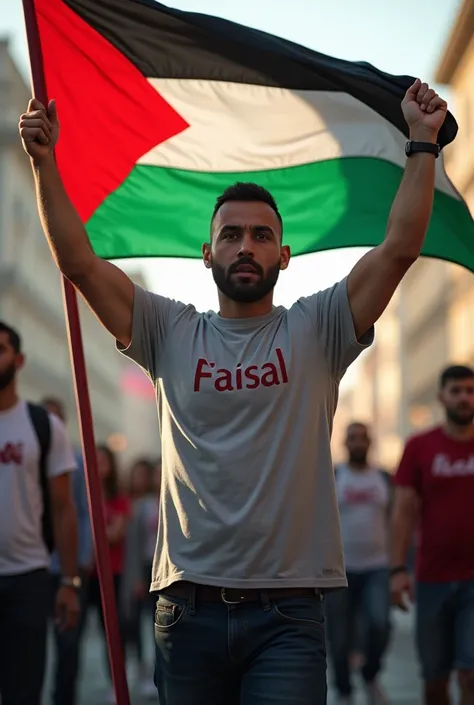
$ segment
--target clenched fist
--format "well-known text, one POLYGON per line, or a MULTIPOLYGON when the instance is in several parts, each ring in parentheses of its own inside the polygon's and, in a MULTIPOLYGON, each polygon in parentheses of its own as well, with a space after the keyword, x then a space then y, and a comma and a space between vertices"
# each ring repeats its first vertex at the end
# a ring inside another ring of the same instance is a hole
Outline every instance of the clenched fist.
POLYGON ((447 102, 437 94, 434 90, 429 87, 427 83, 423 83, 420 79, 416 80, 406 93, 401 105, 403 114, 412 134, 412 138, 416 139, 423 138, 428 139, 432 138, 436 139, 438 133, 445 120, 447 112, 447 102))
POLYGON ((48 105, 47 110, 37 99, 32 99, 29 104, 28 111, 21 116, 19 124, 19 129, 24 149, 29 156, 36 162, 40 162, 50 155, 53 151, 58 140, 59 134, 59 125, 55 101, 51 100, 48 105))

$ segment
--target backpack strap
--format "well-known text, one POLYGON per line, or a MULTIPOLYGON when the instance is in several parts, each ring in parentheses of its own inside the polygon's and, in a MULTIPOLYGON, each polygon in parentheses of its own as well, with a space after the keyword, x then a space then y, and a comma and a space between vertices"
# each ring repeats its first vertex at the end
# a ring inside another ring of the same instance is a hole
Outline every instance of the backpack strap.
POLYGON ((49 416, 47 411, 41 406, 28 402, 27 406, 30 418, 39 442, 40 450, 39 475, 43 504, 42 525, 43 523, 43 537, 46 545, 49 551, 53 550, 54 544, 53 533, 51 521, 51 513, 48 472, 47 465, 51 444, 51 425, 49 416))

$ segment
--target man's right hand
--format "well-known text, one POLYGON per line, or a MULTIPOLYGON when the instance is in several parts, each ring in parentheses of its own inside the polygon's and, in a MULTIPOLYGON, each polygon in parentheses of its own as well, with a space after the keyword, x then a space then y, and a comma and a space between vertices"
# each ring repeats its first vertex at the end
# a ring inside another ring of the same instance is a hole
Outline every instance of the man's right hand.
POLYGON ((402 572, 398 572, 391 576, 390 583, 391 603, 395 606, 404 611, 408 611, 409 606, 406 599, 407 597, 412 604, 414 601, 414 597, 413 580, 411 576, 406 570, 402 572))
POLYGON ((32 99, 29 104, 27 112, 21 116, 19 124, 19 129, 24 149, 29 156, 37 163, 42 161, 52 154, 59 137, 59 124, 57 113, 56 104, 54 100, 50 101, 47 109, 37 99, 32 99))

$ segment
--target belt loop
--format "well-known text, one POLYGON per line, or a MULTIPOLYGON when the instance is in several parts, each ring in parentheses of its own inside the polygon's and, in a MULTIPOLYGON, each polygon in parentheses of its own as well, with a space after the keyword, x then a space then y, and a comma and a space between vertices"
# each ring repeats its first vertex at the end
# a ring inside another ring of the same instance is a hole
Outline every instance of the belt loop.
POLYGON ((190 587, 189 606, 188 608, 190 616, 191 616, 195 615, 196 609, 196 596, 197 588, 196 584, 191 584, 190 587))
POLYGON ((271 606, 268 593, 265 589, 260 592, 260 597, 264 611, 268 611, 271 610, 271 606))
POLYGON ((323 602, 324 596, 323 590, 320 588, 315 588, 315 594, 317 598, 318 598, 320 602, 323 602))

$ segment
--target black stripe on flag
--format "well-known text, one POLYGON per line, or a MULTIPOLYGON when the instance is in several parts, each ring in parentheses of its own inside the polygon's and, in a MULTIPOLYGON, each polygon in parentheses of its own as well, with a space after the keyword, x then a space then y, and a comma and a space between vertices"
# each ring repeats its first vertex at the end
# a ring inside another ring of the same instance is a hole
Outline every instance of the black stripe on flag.
MULTIPOLYGON (((169 8, 152 0, 62 0, 66 4, 121 52, 148 78, 193 79, 224 81, 278 87, 297 90, 334 91, 347 93, 366 104, 408 136, 408 130, 400 105, 404 93, 414 80, 412 76, 396 76, 383 72, 366 62, 350 62, 325 55, 278 37, 221 18, 169 8)), ((439 142, 443 147, 456 137, 457 124, 453 116, 449 113, 439 134, 439 142)))

